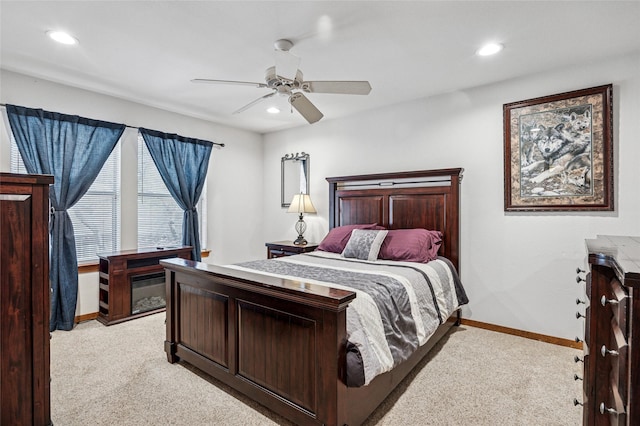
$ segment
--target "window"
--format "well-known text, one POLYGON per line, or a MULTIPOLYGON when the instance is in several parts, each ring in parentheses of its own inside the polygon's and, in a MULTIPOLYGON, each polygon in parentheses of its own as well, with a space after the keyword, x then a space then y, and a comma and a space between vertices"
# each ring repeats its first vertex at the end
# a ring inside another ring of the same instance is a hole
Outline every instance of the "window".
MULTIPOLYGON (((68 212, 74 227, 78 263, 96 263, 98 253, 114 252, 121 250, 121 145, 122 139, 116 146, 89 190, 68 212)), ((137 246, 141 248, 177 246, 181 246, 183 212, 168 191, 162 180, 142 138, 138 135, 138 191, 137 214, 138 229, 137 246)), ((207 224, 206 199, 206 182, 201 198, 196 206, 200 223, 200 240, 202 249, 206 247, 206 228, 207 224)), ((10 134, 10 171, 16 173, 27 173, 14 138, 10 134)), ((135 171, 125 171, 125 176, 131 176, 135 171)))
MULTIPOLYGON (((68 212, 74 227, 78 263, 85 263, 97 261, 97 253, 118 251, 120 247, 120 143, 118 143, 107 160, 98 176, 86 194, 68 212)), ((18 173, 27 173, 15 140, 11 134, 10 163, 11 172, 18 173)))
POLYGON ((105 163, 98 176, 86 194, 68 211, 73 223, 77 254, 79 263, 98 260, 96 253, 114 252, 120 250, 120 214, 121 210, 120 183, 120 143, 118 143, 105 163))
MULTIPOLYGON (((144 142, 143 138, 139 133, 138 138, 138 248, 180 246, 182 238, 183 211, 178 205, 169 192, 162 179, 144 142)), ((202 195, 196 207, 200 224, 200 240, 202 248, 206 247, 206 203, 205 199, 206 191, 206 182, 202 195)))

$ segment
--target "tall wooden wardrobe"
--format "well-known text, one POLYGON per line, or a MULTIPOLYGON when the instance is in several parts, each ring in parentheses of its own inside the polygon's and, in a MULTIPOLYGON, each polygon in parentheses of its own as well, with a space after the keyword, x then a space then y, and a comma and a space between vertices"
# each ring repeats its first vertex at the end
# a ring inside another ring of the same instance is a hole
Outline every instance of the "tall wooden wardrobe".
POLYGON ((48 219, 49 215, 49 185, 53 183, 53 177, 40 175, 20 175, 0 173, 0 397, 1 403, 0 424, 16 426, 27 425, 50 425, 49 313, 50 308, 48 219))

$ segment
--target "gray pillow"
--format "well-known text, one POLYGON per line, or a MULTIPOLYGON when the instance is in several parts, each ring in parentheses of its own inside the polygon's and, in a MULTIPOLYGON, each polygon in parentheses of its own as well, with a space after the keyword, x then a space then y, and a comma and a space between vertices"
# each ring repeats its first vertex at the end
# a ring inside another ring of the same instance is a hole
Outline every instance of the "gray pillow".
POLYGON ((342 253, 342 256, 348 258, 355 258, 363 260, 375 261, 377 257, 383 242, 388 232, 387 230, 370 230, 354 229, 349 240, 342 253))

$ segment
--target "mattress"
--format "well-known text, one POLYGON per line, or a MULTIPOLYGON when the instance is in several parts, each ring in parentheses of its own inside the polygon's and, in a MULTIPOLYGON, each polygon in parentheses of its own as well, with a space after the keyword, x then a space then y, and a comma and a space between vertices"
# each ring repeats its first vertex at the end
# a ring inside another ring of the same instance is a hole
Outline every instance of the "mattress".
POLYGON ((316 251, 310 253, 272 259, 247 262, 227 266, 236 269, 257 272, 275 277, 296 280, 356 292, 356 297, 347 307, 347 348, 346 385, 353 387, 366 385, 378 375, 387 372, 410 357, 419 346, 423 345, 442 323, 461 306, 469 302, 456 270, 448 259, 441 257, 427 263, 400 262, 379 260, 369 261, 346 258, 334 253, 316 251))

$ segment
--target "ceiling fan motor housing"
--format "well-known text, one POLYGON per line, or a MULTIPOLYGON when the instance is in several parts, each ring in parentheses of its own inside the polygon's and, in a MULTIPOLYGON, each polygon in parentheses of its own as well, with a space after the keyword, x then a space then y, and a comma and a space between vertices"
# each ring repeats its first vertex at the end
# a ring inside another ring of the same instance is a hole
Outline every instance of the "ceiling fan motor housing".
POLYGON ((281 86, 288 86, 290 90, 299 88, 303 81, 303 74, 299 69, 296 73, 295 80, 290 80, 277 75, 274 66, 267 68, 265 75, 265 79, 266 83, 269 88, 277 89, 281 86))

